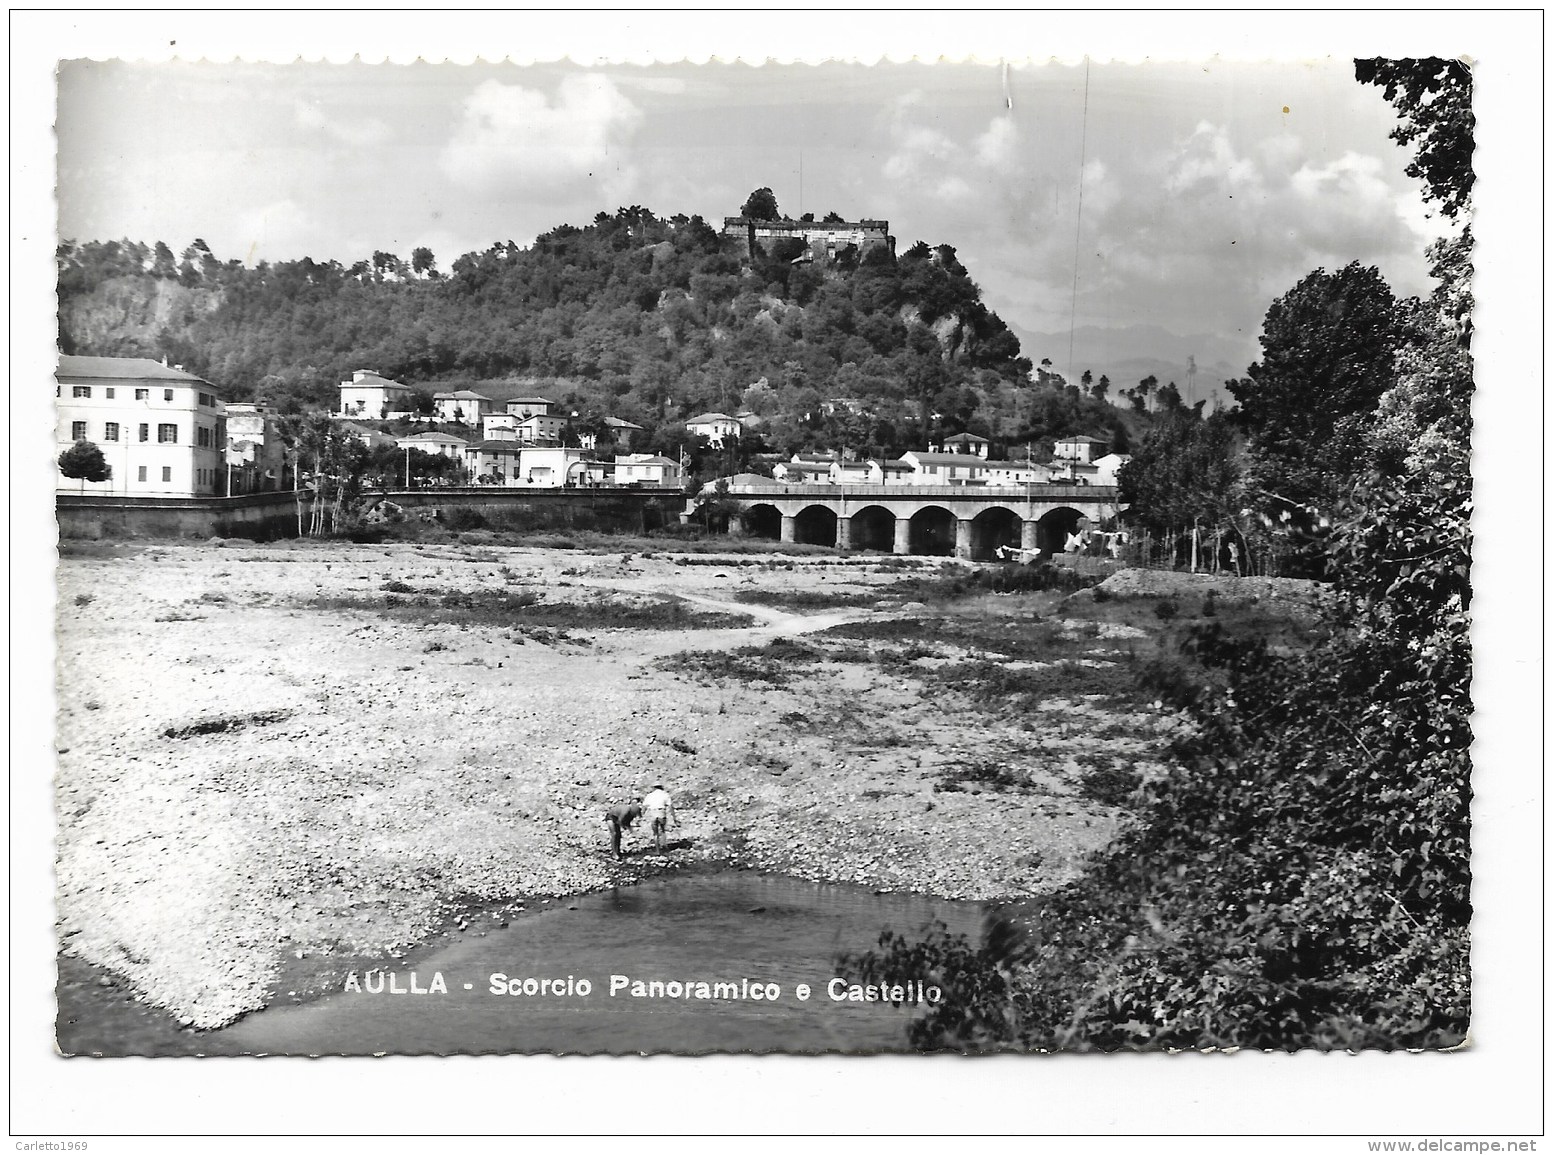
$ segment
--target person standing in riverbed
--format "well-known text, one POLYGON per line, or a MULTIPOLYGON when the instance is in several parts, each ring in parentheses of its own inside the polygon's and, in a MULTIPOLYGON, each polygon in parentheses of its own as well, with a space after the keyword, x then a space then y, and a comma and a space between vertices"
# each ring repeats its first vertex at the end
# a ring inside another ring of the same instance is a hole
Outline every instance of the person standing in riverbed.
POLYGON ((610 828, 612 847, 616 859, 623 859, 622 840, 622 832, 630 827, 643 813, 643 800, 639 798, 632 802, 617 804, 606 812, 605 819, 610 828))
POLYGON ((665 835, 670 825, 678 826, 674 813, 672 798, 661 784, 655 784, 651 791, 641 801, 642 811, 649 820, 655 846, 659 852, 663 852, 665 835))

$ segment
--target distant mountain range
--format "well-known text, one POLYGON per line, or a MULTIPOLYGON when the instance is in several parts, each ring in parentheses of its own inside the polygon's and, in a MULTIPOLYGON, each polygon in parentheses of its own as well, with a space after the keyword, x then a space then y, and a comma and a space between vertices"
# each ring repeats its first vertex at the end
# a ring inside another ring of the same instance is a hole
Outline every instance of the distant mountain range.
MULTIPOLYGON (((1174 381, 1188 404, 1217 393, 1222 405, 1232 403, 1223 382, 1241 377, 1258 354, 1254 342, 1208 334, 1180 335, 1155 325, 1136 325, 1112 328, 1081 326, 1072 333, 1072 372, 1075 378, 1089 368, 1096 378, 1106 374, 1112 382, 1111 397, 1153 374, 1161 385, 1174 381), (1195 357, 1196 374, 1189 374, 1189 358, 1195 357)), ((1051 359, 1055 371, 1066 375, 1070 334, 1028 330, 1009 322, 1009 327, 1019 339, 1024 355, 1038 365, 1043 358, 1051 359)))

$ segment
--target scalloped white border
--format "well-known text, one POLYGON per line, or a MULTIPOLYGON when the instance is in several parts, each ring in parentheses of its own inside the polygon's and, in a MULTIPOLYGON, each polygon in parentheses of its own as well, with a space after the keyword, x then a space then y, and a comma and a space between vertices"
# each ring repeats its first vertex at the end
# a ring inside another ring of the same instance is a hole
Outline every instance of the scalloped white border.
MULTIPOLYGON (((12 759, 12 1128, 58 1139, 86 1131, 576 1132, 749 1131, 1132 1133, 1372 1132, 1401 1126, 1400 1137, 1539 1130, 1540 918, 1539 638, 1529 619, 1539 604, 1535 504, 1540 464, 1527 417, 1541 400, 1536 339, 1541 333, 1540 18, 1535 12, 881 12, 635 12, 459 13, 311 12, 11 13, 11 527, 17 585, 12 591, 12 759), (1479 704, 1475 1049, 1458 1056, 1110 1056, 1003 1060, 843 1059, 162 1061, 64 1062, 51 1056, 52 925, 48 730, 24 725, 53 713, 36 671, 51 668, 51 509, 36 432, 52 427, 46 391, 26 387, 52 373, 52 61, 62 58, 433 61, 815 61, 819 43, 829 59, 1023 61, 1254 60, 1457 53, 1477 58, 1479 299, 1477 700, 1479 704)), ((1355 1141, 1258 1140, 1259 1150, 1364 1149, 1355 1141)), ((164 1141, 92 1143, 92 1150, 166 1150, 164 1141)), ((273 1143, 224 1141, 219 1149, 273 1150, 273 1143)), ((1093 1140, 1087 1149, 1131 1150, 1133 1142, 1093 1140)), ((410 1146, 377 1139, 373 1151, 410 1146)))

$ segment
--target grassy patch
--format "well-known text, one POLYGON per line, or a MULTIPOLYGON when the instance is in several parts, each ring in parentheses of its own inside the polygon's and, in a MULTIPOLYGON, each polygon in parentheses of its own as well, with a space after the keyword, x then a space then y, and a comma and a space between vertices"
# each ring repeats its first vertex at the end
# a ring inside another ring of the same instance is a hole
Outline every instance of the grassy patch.
POLYGON ((902 645, 895 657, 880 660, 910 661, 918 657, 940 656, 949 648, 979 650, 1015 659, 1048 660, 1087 648, 1065 638, 1061 626, 1030 615, 1011 615, 1004 617, 915 617, 847 623, 818 632, 813 637, 902 645))
POLYGON ((534 590, 452 591, 425 590, 415 595, 386 594, 382 598, 355 596, 318 596, 300 603, 303 608, 326 611, 360 611, 374 613, 393 620, 425 624, 452 624, 497 627, 547 627, 553 629, 625 628, 632 629, 701 629, 734 627, 749 624, 744 614, 700 610, 672 596, 630 600, 603 595, 582 601, 546 601, 534 590))
POLYGON ((1136 685, 1134 672, 1128 665, 1116 663, 1087 664, 1065 659, 1050 665, 1035 667, 1012 667, 993 661, 976 661, 955 663, 923 672, 924 679, 955 691, 981 706, 1018 708, 1037 700, 1091 696, 1124 697, 1132 694, 1136 685))
POLYGON ((774 685, 786 685, 794 666, 810 665, 824 660, 824 655, 808 645, 785 638, 776 638, 764 646, 746 646, 726 651, 694 651, 671 655, 659 660, 658 667, 667 671, 686 674, 701 682, 725 681, 745 683, 764 682, 774 685))
POLYGON ((763 605, 795 610, 871 607, 880 601, 881 592, 828 590, 744 590, 736 593, 735 600, 742 603, 763 605))

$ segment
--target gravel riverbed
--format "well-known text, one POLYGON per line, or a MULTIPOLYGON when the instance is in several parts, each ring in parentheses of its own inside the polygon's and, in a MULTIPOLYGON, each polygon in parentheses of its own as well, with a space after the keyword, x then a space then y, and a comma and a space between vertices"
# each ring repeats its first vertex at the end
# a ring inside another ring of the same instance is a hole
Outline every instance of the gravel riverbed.
POLYGON ((904 608, 888 587, 903 574, 880 559, 695 559, 489 547, 234 542, 100 550, 59 564, 58 917, 62 953, 118 975, 145 1002, 198 1029, 213 1028, 266 1004, 281 969, 309 959, 400 955, 469 906, 583 893, 659 869, 718 862, 952 898, 1005 899, 1037 894, 1066 882, 1114 835, 1125 813, 1080 792, 1077 780, 1102 757, 1154 774, 1175 717, 1082 694, 1048 696, 1026 712, 971 713, 904 666, 863 660, 809 661, 771 682, 701 679, 665 666, 674 655, 814 637, 841 623, 898 619, 904 608), (602 811, 662 780, 673 792, 681 824, 670 856, 643 855, 640 831, 625 865, 610 858, 602 811), (525 627, 521 608, 496 621, 438 611, 451 589, 487 599, 524 595, 575 611, 566 626, 525 627), (877 592, 879 601, 802 614, 733 600, 743 590, 877 592), (1029 789, 942 789, 956 765, 1017 760, 1029 789), (612 626, 622 612, 675 604, 677 617, 648 626, 612 626), (436 590, 424 613, 414 599, 436 590))

